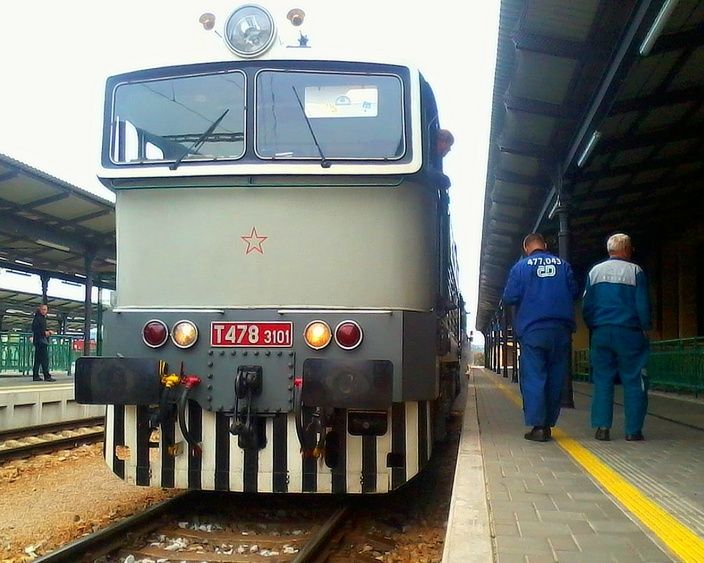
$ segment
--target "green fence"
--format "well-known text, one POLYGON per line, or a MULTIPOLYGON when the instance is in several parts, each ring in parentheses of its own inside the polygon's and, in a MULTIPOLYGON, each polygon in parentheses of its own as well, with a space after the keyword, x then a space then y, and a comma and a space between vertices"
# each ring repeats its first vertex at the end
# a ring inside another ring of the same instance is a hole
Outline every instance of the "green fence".
MULTIPOLYGON (((31 340, 31 334, 23 333, 0 333, 0 373, 28 375, 32 373, 32 369, 34 357, 34 347, 31 340)), ((49 365, 50 371, 64 372, 71 375, 75 359, 82 354, 74 351, 74 337, 62 335, 57 335, 49 337, 49 365)))
MULTIPOLYGON (((651 387, 665 390, 689 392, 697 395, 704 392, 704 337, 697 337, 685 339, 656 341, 651 342, 651 349, 647 369, 651 387)), ((574 380, 590 381, 588 350, 575 350, 573 357, 573 376, 574 380)))

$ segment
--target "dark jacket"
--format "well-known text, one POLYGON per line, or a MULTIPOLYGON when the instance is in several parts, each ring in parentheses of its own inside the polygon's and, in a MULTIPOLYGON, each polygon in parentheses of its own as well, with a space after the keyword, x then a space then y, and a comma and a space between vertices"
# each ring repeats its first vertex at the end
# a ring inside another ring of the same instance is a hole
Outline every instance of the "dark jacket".
POLYGON ((517 306, 516 318, 514 324, 517 334, 520 338, 528 330, 561 326, 574 330, 575 326, 573 301, 579 296, 579 290, 569 263, 545 251, 535 251, 528 256, 518 261, 511 269, 503 294, 503 303, 517 306))
POLYGON ((32 324, 33 342, 36 345, 48 345, 48 337, 46 336, 47 326, 46 317, 37 311, 34 316, 32 324))

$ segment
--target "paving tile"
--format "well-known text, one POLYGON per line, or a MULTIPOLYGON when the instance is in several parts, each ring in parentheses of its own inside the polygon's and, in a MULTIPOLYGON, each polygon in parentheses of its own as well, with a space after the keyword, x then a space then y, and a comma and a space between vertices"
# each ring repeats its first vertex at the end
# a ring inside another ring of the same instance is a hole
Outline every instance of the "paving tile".
POLYGON ((552 535, 548 540, 551 546, 554 551, 573 551, 577 552, 580 551, 579 547, 575 541, 571 534, 569 535, 552 535))
MULTIPOLYGON (((611 496, 602 491, 589 476, 557 443, 535 444, 523 440, 524 429, 520 410, 496 385, 503 385, 514 391, 516 386, 486 370, 478 370, 473 379, 478 417, 481 422, 480 437, 492 531, 495 536, 495 558, 498 562, 544 563, 667 562, 675 560, 629 518, 611 496)), ((575 384, 575 409, 563 409, 558 427, 586 448, 669 510, 676 511, 679 518, 697 532, 704 536, 704 494, 700 477, 704 472, 704 433, 690 429, 674 432, 670 422, 648 417, 646 423, 646 442, 636 444, 623 441, 623 414, 621 406, 616 407, 612 435, 615 439, 608 443, 595 441, 589 422, 589 398, 580 384, 575 384)))
POLYGON ((569 535, 571 532, 567 524, 554 522, 546 523, 542 521, 536 522, 524 522, 519 519, 518 526, 522 537, 545 538, 549 538, 556 535, 569 535))
POLYGON ((497 537, 496 540, 498 550, 508 553, 517 553, 526 555, 533 554, 551 554, 552 552, 549 543, 543 538, 508 537, 497 537))
POLYGON ((585 517, 584 513, 553 510, 544 510, 538 509, 538 516, 541 521, 546 522, 559 522, 566 521, 571 524, 574 521, 585 521, 585 517))

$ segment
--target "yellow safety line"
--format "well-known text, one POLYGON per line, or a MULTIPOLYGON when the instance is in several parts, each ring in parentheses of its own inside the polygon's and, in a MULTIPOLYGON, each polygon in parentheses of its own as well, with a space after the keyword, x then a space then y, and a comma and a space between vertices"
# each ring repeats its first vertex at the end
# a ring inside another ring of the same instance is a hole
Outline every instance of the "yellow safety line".
MULTIPOLYGON (((647 496, 578 442, 556 427, 551 433, 557 443, 607 491, 659 538, 658 539, 686 563, 704 563, 704 540, 700 536, 647 496)), ((522 401, 516 392, 501 382, 495 380, 500 390, 516 405, 522 406, 522 401)))

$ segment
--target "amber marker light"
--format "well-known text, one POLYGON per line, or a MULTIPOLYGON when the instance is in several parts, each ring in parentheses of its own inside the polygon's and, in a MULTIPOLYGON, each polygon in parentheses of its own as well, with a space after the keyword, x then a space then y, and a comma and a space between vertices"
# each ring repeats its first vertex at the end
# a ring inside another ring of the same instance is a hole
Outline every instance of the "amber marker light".
POLYGON ((306 327, 304 333, 304 338, 307 345, 312 348, 318 350, 326 347, 330 342, 332 338, 332 332, 328 324, 323 321, 317 320, 309 323, 306 327))
POLYGON ((193 346, 197 340, 198 336, 198 330, 195 324, 188 320, 181 320, 173 325, 171 333, 171 339, 176 346, 183 349, 193 346))

